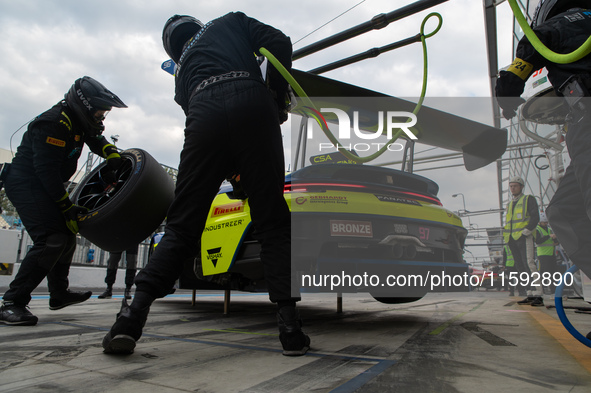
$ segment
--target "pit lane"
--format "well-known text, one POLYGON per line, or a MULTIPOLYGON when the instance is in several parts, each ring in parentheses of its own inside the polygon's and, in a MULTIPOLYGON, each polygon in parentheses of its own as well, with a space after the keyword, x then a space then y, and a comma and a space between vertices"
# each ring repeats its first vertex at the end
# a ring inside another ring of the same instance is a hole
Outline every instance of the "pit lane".
MULTIPOLYGON (((114 321, 121 302, 120 296, 107 300, 92 298, 85 303, 56 311, 49 311, 47 293, 36 292, 30 306, 33 313, 39 317, 39 325, 32 327, 0 326, 0 392, 66 391, 102 392, 106 391, 177 392, 386 392, 495 392, 508 390, 546 392, 587 392, 591 383, 591 350, 574 340, 561 325, 553 309, 516 305, 517 297, 509 297, 507 292, 488 291, 428 295, 418 302, 396 305, 378 303, 366 294, 345 294, 343 301, 343 312, 338 314, 335 294, 304 294, 300 307, 306 331, 312 338, 311 350, 305 357, 282 357, 275 321, 274 308, 265 294, 232 293, 230 312, 223 315, 223 293, 198 292, 196 304, 192 307, 190 291, 179 291, 153 303, 148 321, 134 354, 125 357, 102 354, 101 340, 114 321)), ((591 315, 566 311, 573 324, 585 333, 591 329, 591 315)), ((567 300, 566 306, 589 306, 581 300, 567 300)))

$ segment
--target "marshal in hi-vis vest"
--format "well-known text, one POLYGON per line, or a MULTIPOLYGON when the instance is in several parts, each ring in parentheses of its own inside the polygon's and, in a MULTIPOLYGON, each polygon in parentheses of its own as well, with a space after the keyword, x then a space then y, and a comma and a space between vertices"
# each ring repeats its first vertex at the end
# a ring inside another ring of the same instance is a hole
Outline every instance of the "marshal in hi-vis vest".
POLYGON ((510 201, 507 207, 506 222, 503 232, 504 242, 508 243, 510 238, 516 240, 521 237, 523 229, 528 225, 530 217, 527 212, 527 204, 528 196, 523 194, 517 201, 510 201))
POLYGON ((506 255, 506 261, 505 266, 510 267, 514 267, 514 258, 509 246, 505 245, 504 247, 506 255))
MULTIPOLYGON (((550 236, 547 240, 542 243, 537 245, 537 256, 553 256, 555 251, 554 241, 550 236)), ((542 226, 538 225, 536 229, 542 237, 548 236, 553 233, 548 226, 545 230, 542 226)))

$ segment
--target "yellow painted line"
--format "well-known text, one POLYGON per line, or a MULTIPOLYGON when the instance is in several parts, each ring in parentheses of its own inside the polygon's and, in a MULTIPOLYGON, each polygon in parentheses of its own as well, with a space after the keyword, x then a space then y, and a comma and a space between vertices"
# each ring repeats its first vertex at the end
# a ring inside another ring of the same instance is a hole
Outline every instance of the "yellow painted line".
POLYGON ((548 315, 541 311, 536 310, 530 313, 542 327, 564 347, 587 371, 591 373, 591 349, 578 341, 569 333, 559 320, 548 315))
POLYGON ((278 336, 278 334, 270 334, 251 332, 234 329, 202 329, 208 331, 213 331, 229 333, 235 333, 246 334, 257 335, 274 336, 278 336))
POLYGON ((460 318, 469 313, 476 310, 486 302, 486 300, 480 303, 474 307, 472 309, 457 315, 440 325, 435 329, 428 334, 431 335, 437 335, 439 334, 448 327, 455 321, 460 318))

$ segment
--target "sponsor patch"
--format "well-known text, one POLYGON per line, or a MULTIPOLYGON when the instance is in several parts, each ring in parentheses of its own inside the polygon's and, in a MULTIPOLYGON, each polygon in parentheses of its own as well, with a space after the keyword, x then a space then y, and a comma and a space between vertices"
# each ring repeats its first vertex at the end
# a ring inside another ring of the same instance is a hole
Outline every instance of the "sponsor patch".
POLYGON ((240 220, 235 220, 227 222, 211 225, 208 226, 204 228, 204 232, 219 230, 242 225, 243 221, 242 219, 238 219, 240 220))
POLYGON ((47 137, 46 142, 46 143, 60 147, 64 147, 66 146, 66 142, 62 140, 50 137, 47 137))
POLYGON ((216 267, 218 260, 222 257, 221 248, 222 247, 216 247, 218 248, 209 249, 207 250, 208 256, 207 254, 207 259, 211 261, 214 267, 216 267))
POLYGON ((330 220, 330 230, 331 236, 340 236, 363 237, 373 237, 373 233, 372 226, 371 222, 367 221, 334 220, 330 220))
POLYGON ((228 204, 214 207, 211 217, 216 217, 225 215, 244 211, 244 203, 240 202, 236 203, 228 204))
POLYGON ((394 196, 380 195, 375 195, 377 199, 383 202, 389 202, 400 203, 409 204, 413 205, 420 206, 420 203, 415 200, 404 198, 394 196))

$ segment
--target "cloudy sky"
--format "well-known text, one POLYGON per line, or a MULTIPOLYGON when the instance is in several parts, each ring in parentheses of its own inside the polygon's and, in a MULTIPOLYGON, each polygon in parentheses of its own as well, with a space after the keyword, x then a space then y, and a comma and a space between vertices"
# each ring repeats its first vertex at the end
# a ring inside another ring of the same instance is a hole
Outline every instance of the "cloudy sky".
MULTIPOLYGON (((147 1, 129 0, 86 2, 75 0, 32 0, 18 1, 0 0, 0 148, 16 150, 25 128, 11 137, 18 128, 59 101, 76 78, 86 75, 92 76, 118 95, 130 108, 114 109, 107 118, 105 136, 120 135, 118 146, 124 149, 134 147, 145 149, 160 162, 173 167, 177 167, 183 139, 184 116, 180 107, 173 101, 174 79, 159 68, 167 58, 160 41, 163 23, 175 13, 192 15, 205 22, 231 11, 240 11, 278 28, 291 37, 295 50, 367 20, 378 14, 389 12, 414 2, 407 0, 301 0, 294 2, 278 2, 266 0, 234 0, 201 2, 185 0, 147 1)), ((429 82, 427 92, 428 97, 490 97, 486 60, 483 7, 481 0, 450 0, 431 9, 392 23, 387 27, 296 61, 293 68, 308 70, 374 47, 379 47, 417 34, 424 17, 430 12, 439 12, 444 20, 441 32, 428 40, 429 58, 429 82)), ((330 73, 325 76, 399 97, 417 97, 420 93, 422 78, 422 54, 420 44, 414 44, 330 73)), ((451 210, 463 209, 462 197, 452 198, 452 194, 463 193, 467 210, 482 210, 497 207, 496 166, 492 164, 471 174, 462 167, 419 172, 440 184, 440 199, 451 210)), ((505 65, 511 62, 511 31, 510 10, 506 2, 498 7, 499 16, 500 64, 505 65)), ((471 219, 481 227, 498 225, 498 216, 489 215, 471 219)), ((427 23, 427 33, 437 25, 434 18, 427 23)), ((289 140, 290 129, 285 128, 285 141, 289 140)))

